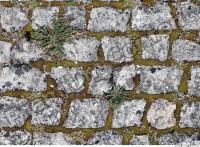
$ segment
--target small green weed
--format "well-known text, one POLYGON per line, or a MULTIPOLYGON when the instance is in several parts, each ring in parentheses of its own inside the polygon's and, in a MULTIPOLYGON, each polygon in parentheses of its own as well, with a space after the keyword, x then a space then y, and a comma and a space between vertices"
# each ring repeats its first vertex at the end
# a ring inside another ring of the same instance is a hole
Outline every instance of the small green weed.
POLYGON ((104 94, 106 99, 109 101, 111 107, 115 108, 119 105, 125 100, 127 99, 127 96, 128 94, 124 87, 115 86, 114 88, 113 88, 109 91, 104 94))
POLYGON ((59 57, 63 55, 62 48, 64 42, 71 42, 74 38, 74 34, 81 30, 78 29, 70 26, 70 22, 63 17, 59 16, 61 17, 59 17, 53 21, 52 26, 53 27, 49 27, 45 26, 46 27, 41 27, 37 30, 33 30, 31 33, 31 38, 36 41, 37 44, 41 47, 47 49, 47 53, 48 53, 52 56, 56 57, 60 56, 59 57))

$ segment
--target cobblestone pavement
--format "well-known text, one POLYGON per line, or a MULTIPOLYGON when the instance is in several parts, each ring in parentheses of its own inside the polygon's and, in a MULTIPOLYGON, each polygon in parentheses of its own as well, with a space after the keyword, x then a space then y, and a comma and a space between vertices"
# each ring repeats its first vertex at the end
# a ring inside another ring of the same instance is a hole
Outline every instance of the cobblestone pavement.
POLYGON ((0 1, 0 6, 0 128, 0 144, 94 144, 120 144, 143 145, 151 144, 170 145, 200 145, 200 140, 200 20, 200 0, 176 0, 172 1, 164 0, 64 0, 28 1, 0 1), (35 40, 30 37, 32 32, 45 27, 52 28, 54 22, 60 15, 70 22, 69 26, 82 31, 74 34, 75 38, 70 41, 66 41, 61 45, 62 57, 55 57, 45 52, 47 48, 39 46, 35 40), (115 107, 111 106, 105 94, 116 87, 124 87, 127 93, 126 99, 115 107))

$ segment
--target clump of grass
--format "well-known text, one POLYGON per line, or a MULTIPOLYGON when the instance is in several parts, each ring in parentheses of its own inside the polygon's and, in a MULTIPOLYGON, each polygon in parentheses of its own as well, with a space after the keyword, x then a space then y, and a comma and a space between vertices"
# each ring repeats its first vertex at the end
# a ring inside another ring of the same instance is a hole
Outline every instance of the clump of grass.
POLYGON ((64 42, 72 42, 72 41, 74 38, 74 34, 80 31, 79 29, 75 28, 70 26, 70 21, 66 20, 65 18, 61 16, 54 20, 51 27, 47 26, 41 27, 40 26, 38 30, 33 30, 31 33, 31 38, 36 41, 37 45, 38 45, 42 48, 43 48, 47 49, 47 53, 48 53, 52 56, 59 56, 59 57, 63 55, 62 48, 64 42))
POLYGON ((109 91, 105 93, 104 94, 105 97, 108 101, 111 107, 115 108, 121 104, 122 102, 126 100, 128 96, 128 92, 126 91, 124 87, 116 86, 114 87, 109 91))

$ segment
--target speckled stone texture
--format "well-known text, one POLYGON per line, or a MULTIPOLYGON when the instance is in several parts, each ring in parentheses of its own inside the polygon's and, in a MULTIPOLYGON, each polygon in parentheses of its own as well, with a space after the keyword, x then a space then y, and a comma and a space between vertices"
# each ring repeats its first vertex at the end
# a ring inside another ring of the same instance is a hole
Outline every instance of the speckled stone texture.
POLYGON ((149 140, 149 136, 147 135, 133 135, 133 136, 129 143, 131 145, 149 145, 150 144, 149 140))

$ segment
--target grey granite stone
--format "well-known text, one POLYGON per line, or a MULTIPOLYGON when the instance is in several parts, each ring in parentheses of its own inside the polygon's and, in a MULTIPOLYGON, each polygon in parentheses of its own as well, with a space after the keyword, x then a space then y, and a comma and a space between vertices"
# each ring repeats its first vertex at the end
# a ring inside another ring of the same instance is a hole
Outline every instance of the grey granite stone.
POLYGON ((133 77, 135 77, 136 73, 135 65, 131 64, 132 65, 127 65, 120 68, 115 68, 113 74, 113 81, 115 85, 116 86, 123 87, 127 90, 133 90, 133 89, 135 85, 133 81, 133 77))
POLYGON ((147 93, 150 94, 156 94, 170 92, 174 91, 178 91, 178 87, 180 83, 181 77, 183 73, 183 71, 173 66, 169 67, 165 66, 142 66, 140 70, 140 77, 141 81, 140 85, 142 90, 147 93))
POLYGON ((37 61, 41 59, 44 60, 50 60, 50 57, 46 55, 45 54, 44 49, 45 51, 44 47, 43 49, 37 46, 35 42, 30 42, 25 40, 27 39, 23 39, 19 41, 18 41, 16 45, 11 48, 11 53, 12 61, 15 63, 29 63, 31 61, 37 61))
POLYGON ((29 65, 25 64, 14 64, 14 65, 7 67, 3 67, 0 71, 0 90, 1 92, 19 90, 24 90, 33 92, 40 91, 45 91, 47 87, 46 79, 46 75, 41 71, 38 69, 34 68, 29 65))
POLYGON ((90 145, 118 145, 122 144, 123 137, 117 132, 112 130, 107 130, 105 131, 97 132, 93 134, 91 138, 89 139, 87 144, 90 145))
POLYGON ((2 28, 6 30, 8 32, 13 32, 21 30, 24 26, 28 24, 29 21, 27 17, 26 11, 19 8, 10 8, 0 7, 1 8, 0 12, 1 20, 1 24, 2 28))
POLYGON ((29 117, 30 113, 30 108, 26 99, 19 98, 13 97, 4 96, 0 97, 0 127, 19 127, 23 126, 27 118, 29 117))
POLYGON ((82 37, 78 39, 73 41, 72 43, 64 43, 63 48, 64 58, 69 60, 76 61, 81 61, 85 62, 96 61, 98 60, 97 54, 98 48, 100 44, 100 42, 94 37, 82 37))
POLYGON ((61 106, 63 102, 61 98, 51 98, 45 99, 41 98, 39 99, 35 99, 33 100, 31 105, 32 111, 32 124, 35 125, 58 125, 60 121, 61 115, 62 113, 61 106))
POLYGON ((71 102, 70 108, 67 120, 65 122, 64 127, 69 128, 99 128, 104 126, 107 118, 109 109, 108 102, 102 99, 92 98, 88 98, 90 99, 85 99, 81 100, 77 99, 71 102))
POLYGON ((198 96, 200 96, 200 66, 192 66, 191 69, 191 76, 189 80, 188 81, 188 91, 189 95, 198 96))
POLYGON ((56 67, 53 67, 50 73, 51 77, 56 81, 58 85, 58 89, 61 90, 65 91, 67 93, 72 93, 77 92, 75 93, 81 92, 84 88, 84 82, 83 71, 82 67, 76 68, 71 68, 60 66, 56 67))
POLYGON ((172 45, 172 58, 177 61, 179 62, 180 61, 185 61, 183 60, 190 61, 195 61, 200 60, 200 45, 194 42, 187 40, 179 39, 175 41, 174 41, 172 45))
POLYGON ((200 28, 200 6, 196 5, 195 4, 188 1, 186 2, 181 2, 180 5, 177 5, 177 14, 179 22, 179 24, 182 30, 186 31, 187 30, 199 30, 200 28))
POLYGON ((105 58, 105 60, 107 60, 120 63, 125 62, 131 62, 133 60, 132 47, 132 43, 131 39, 123 36, 112 37, 106 36, 104 37, 103 37, 101 41, 104 54, 105 58))
POLYGON ((34 132, 33 135, 33 145, 74 145, 75 143, 71 137, 66 134, 62 133, 63 132, 51 133, 42 132, 44 133, 38 133, 34 132))
POLYGON ((152 127, 154 127, 158 129, 164 129, 169 128, 175 125, 176 124, 176 120, 174 116, 174 112, 176 108, 176 104, 172 102, 169 102, 165 99, 156 99, 158 100, 154 100, 148 112, 147 113, 147 119, 149 123, 150 123, 152 127))
POLYGON ((184 103, 181 109, 180 119, 180 123, 179 124, 181 128, 185 128, 189 127, 194 128, 200 128, 200 102, 187 102, 189 103, 184 103))
POLYGON ((32 136, 31 133, 30 133, 26 131, 16 130, 18 131, 12 131, 14 132, 8 131, 1 131, 0 134, 0 145, 30 145, 32 140, 32 136))
POLYGON ((88 93, 94 95, 102 95, 106 92, 110 90, 112 87, 112 80, 111 82, 112 73, 113 71, 111 66, 104 65, 102 66, 98 66, 93 69, 91 73, 91 78, 92 76, 89 86, 88 93))
POLYGON ((139 6, 133 9, 132 12, 132 29, 135 30, 139 31, 152 30, 171 30, 176 28, 175 22, 172 17, 170 7, 167 5, 162 5, 158 3, 158 4, 149 7, 147 6, 139 6))
POLYGON ((70 26, 76 27, 81 29, 85 29, 86 27, 86 19, 85 17, 86 11, 84 7, 85 6, 67 6, 67 8, 66 6, 64 10, 65 12, 65 18, 71 21, 70 24, 70 26))
POLYGON ((161 61, 165 61, 167 58, 169 47, 169 36, 167 35, 149 35, 151 36, 141 37, 142 56, 142 58, 145 59, 157 59, 161 61))
POLYGON ((49 7, 47 8, 37 8, 33 9, 32 20, 32 27, 35 31, 36 30, 40 27, 47 26, 51 26, 53 22, 54 19, 58 16, 59 8, 57 7, 49 7))
POLYGON ((150 144, 149 137, 148 135, 133 135, 133 136, 129 143, 131 145, 149 145, 150 144))
POLYGON ((10 63, 10 55, 12 44, 8 42, 2 41, 0 41, 0 62, 1 64, 4 63, 8 63, 6 64, 10 63))
POLYGON ((113 8, 109 7, 100 7, 96 8, 93 8, 90 13, 90 19, 88 25, 88 30, 98 32, 105 31, 105 32, 109 31, 113 31, 117 32, 117 31, 121 32, 125 32, 127 28, 127 24, 130 16, 130 10, 127 9, 123 11, 117 10, 113 8))
POLYGON ((75 2, 80 2, 86 4, 88 4, 92 2, 92 0, 75 0, 75 2))
POLYGON ((125 101, 117 107, 114 111, 112 122, 112 128, 119 128, 131 126, 140 126, 141 124, 141 120, 143 115, 145 104, 146 106, 146 101, 143 99, 137 99, 139 100, 135 100, 125 101))

